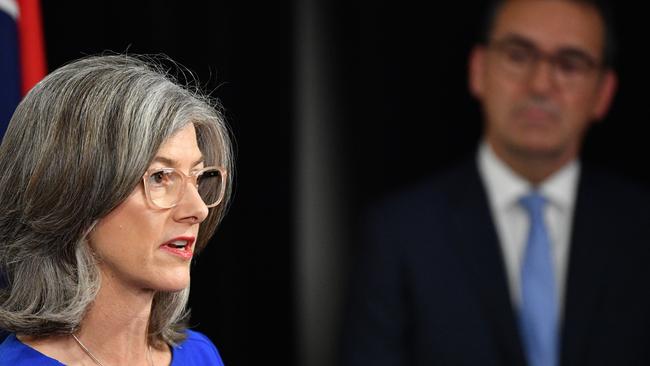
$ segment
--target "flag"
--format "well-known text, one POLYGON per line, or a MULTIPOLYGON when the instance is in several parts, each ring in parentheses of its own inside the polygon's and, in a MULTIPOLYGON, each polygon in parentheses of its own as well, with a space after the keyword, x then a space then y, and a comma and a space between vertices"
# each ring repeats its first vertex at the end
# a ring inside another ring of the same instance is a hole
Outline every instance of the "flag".
POLYGON ((20 100, 34 85, 44 77, 47 71, 42 26, 41 13, 39 0, 0 0, 0 137, 3 136, 12 114, 20 100))

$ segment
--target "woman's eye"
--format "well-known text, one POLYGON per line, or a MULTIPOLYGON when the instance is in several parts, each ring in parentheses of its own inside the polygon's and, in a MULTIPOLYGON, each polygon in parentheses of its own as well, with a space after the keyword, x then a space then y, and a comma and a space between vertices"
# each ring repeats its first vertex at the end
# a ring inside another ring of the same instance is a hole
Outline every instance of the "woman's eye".
POLYGON ((164 173, 160 172, 156 172, 158 173, 154 173, 152 176, 154 182, 160 184, 158 183, 162 183, 164 177, 164 173))
POLYGON ((166 185, 169 181, 171 172, 162 171, 159 171, 152 173, 149 178, 149 182, 154 185, 159 186, 166 185))

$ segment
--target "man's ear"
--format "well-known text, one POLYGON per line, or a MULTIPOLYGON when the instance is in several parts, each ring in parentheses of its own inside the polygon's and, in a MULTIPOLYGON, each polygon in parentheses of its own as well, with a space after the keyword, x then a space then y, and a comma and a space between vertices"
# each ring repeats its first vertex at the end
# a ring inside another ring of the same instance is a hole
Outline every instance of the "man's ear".
POLYGON ((485 56, 486 51, 484 46, 475 45, 472 50, 469 57, 468 68, 468 86, 472 95, 478 99, 481 99, 484 93, 485 64, 485 56))
POLYGON ((593 111, 593 118, 597 121, 603 119, 609 110, 618 86, 618 78, 616 73, 612 70, 607 70, 602 77, 597 93, 593 111))

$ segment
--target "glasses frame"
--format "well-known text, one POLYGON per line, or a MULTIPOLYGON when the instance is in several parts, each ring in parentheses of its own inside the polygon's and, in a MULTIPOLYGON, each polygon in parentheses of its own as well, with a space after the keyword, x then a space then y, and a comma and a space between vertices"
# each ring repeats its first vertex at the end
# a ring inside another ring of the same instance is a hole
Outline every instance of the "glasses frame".
POLYGON ((504 39, 496 39, 492 40, 486 44, 486 48, 491 51, 496 52, 499 59, 500 67, 506 72, 510 73, 513 77, 522 78, 530 77, 540 65, 543 62, 547 62, 550 67, 551 76, 556 84, 563 87, 574 87, 585 81, 591 76, 604 69, 604 64, 582 50, 572 48, 561 50, 551 53, 543 51, 529 41, 518 37, 508 38, 504 39), (563 59, 570 56, 579 57, 584 63, 584 67, 574 80, 569 79, 563 74, 562 67, 563 59), (508 65, 508 52, 509 48, 519 47, 525 51, 530 59, 526 61, 527 63, 522 70, 514 70, 514 65, 508 65))
POLYGON ((214 203, 209 205, 204 202, 202 197, 201 200, 209 209, 215 207, 222 203, 225 195, 227 180, 227 170, 218 166, 208 166, 192 172, 188 175, 177 169, 168 167, 156 168, 152 168, 147 170, 142 177, 145 194, 149 203, 154 207, 161 209, 167 209, 176 207, 183 198, 187 187, 187 183, 191 182, 193 187, 198 190, 198 186, 197 181, 198 177, 207 171, 212 170, 218 170, 222 177, 222 183, 219 193, 218 200, 214 203), (170 206, 165 207, 155 203, 151 196, 150 189, 146 179, 153 173, 158 171, 177 172, 181 178, 181 188, 177 198, 175 200, 170 206))

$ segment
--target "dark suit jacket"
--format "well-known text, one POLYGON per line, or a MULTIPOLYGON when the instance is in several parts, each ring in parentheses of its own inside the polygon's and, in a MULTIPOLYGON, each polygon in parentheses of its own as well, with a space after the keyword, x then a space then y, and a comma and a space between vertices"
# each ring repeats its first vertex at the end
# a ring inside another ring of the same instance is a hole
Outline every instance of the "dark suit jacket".
MULTIPOLYGON (((342 364, 347 366, 420 365, 464 365, 469 366, 526 365, 507 282, 505 270, 494 224, 491 218, 486 193, 473 158, 448 172, 383 202, 371 210, 365 226, 365 239, 354 268, 343 332, 342 364)), ((638 186, 613 177, 583 164, 580 177, 572 231, 566 290, 561 327, 561 365, 650 365, 650 206, 647 193, 638 186)))

